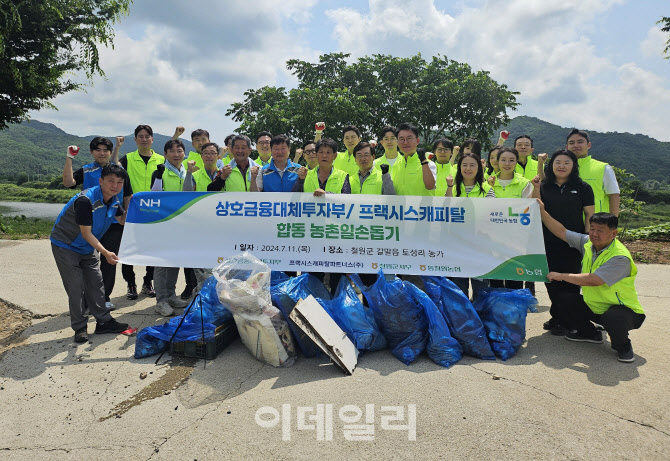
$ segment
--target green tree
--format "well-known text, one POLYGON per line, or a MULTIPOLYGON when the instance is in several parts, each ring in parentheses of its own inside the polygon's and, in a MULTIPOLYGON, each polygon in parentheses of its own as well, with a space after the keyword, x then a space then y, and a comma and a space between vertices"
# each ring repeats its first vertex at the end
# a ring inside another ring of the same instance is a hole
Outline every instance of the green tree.
POLYGON ((298 87, 288 91, 284 88, 266 87, 245 92, 245 101, 233 103, 227 114, 240 124, 238 131, 253 137, 257 133, 266 129, 274 133, 283 133, 296 140, 312 139, 314 121, 324 121, 327 127, 325 135, 338 140, 341 136, 341 129, 350 123, 358 126, 364 134, 364 138, 377 137, 376 133, 386 124, 395 125, 407 121, 418 126, 423 145, 429 145, 440 136, 449 136, 457 141, 472 135, 487 145, 495 128, 509 122, 508 109, 514 110, 518 104, 515 97, 518 93, 508 90, 507 86, 494 81, 486 71, 473 72, 469 65, 438 56, 427 62, 419 54, 408 58, 400 58, 384 55, 365 56, 352 63, 347 63, 348 54, 334 53, 320 56, 319 63, 312 63, 295 59, 287 61, 287 67, 299 80, 298 87))
MULTIPOLYGON (((667 33, 670 33, 670 17, 662 17, 658 22, 657 20, 657 24, 662 24, 663 26, 660 30, 667 33)), ((670 56, 668 54, 670 50, 670 38, 667 39, 665 48, 662 52, 668 56, 664 57, 669 60, 670 56)))
POLYGON ((75 72, 84 71, 90 82, 94 75, 105 75, 100 67, 98 45, 113 46, 113 23, 126 13, 132 0, 0 0, 0 129, 6 128, 8 123, 16 123, 26 119, 28 111, 48 107, 55 108, 49 101, 58 95, 82 88, 83 84, 71 80, 75 72))

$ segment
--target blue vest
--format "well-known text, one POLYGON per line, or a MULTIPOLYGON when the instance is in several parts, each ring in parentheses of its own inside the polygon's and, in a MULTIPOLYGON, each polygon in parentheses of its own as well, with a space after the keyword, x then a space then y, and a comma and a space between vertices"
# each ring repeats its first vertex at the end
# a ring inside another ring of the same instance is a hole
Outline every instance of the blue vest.
MULTIPOLYGON (((82 167, 83 171, 83 177, 82 190, 84 190, 99 186, 99 181, 101 177, 101 171, 103 167, 97 162, 93 162, 85 165, 82 167)), ((124 191, 122 190, 117 196, 120 203, 123 203, 123 195, 124 191)), ((124 180, 127 181, 128 177, 124 180)))
POLYGON ((81 192, 70 199, 58 216, 55 223, 50 236, 51 242, 55 245, 84 255, 93 253, 94 249, 82 236, 79 225, 76 223, 75 216, 74 201, 81 197, 86 197, 92 203, 93 216, 92 233, 98 240, 102 237, 109 227, 115 220, 115 216, 120 205, 118 198, 116 196, 111 199, 109 205, 104 204, 102 192, 99 185, 81 192))
POLYGON ((298 170, 302 166, 289 160, 282 176, 281 177, 274 163, 274 159, 272 159, 269 164, 263 167, 260 173, 263 175, 263 192, 291 192, 294 185, 298 178, 298 170))

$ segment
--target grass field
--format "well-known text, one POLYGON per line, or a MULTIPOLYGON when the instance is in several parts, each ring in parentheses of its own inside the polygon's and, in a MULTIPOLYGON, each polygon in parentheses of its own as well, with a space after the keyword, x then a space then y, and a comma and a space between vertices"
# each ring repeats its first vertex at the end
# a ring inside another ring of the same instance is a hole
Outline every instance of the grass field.
POLYGON ((0 200, 5 201, 33 202, 52 203, 67 203, 71 197, 80 191, 77 189, 37 189, 26 187, 17 186, 12 184, 0 184, 0 200))
POLYGON ((23 216, 13 217, 7 217, 0 215, 0 238, 13 240, 24 239, 34 239, 47 238, 50 234, 55 220, 32 218, 27 218, 23 216))

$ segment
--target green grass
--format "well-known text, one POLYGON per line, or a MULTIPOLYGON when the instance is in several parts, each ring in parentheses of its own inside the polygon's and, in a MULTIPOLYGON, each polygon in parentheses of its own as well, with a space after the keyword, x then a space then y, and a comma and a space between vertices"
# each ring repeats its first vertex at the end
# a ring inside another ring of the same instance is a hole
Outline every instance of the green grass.
POLYGON ((34 239, 47 238, 50 234, 55 220, 32 218, 26 218, 25 216, 7 217, 0 215, 0 238, 13 240, 24 239, 34 239))
POLYGON ((641 207, 640 213, 636 215, 626 213, 621 217, 619 225, 621 227, 625 227, 628 229, 635 229, 643 227, 653 226, 666 223, 670 220, 670 205, 666 204, 646 204, 641 207))
POLYGON ((80 190, 76 189, 67 189, 63 190, 55 189, 51 190, 47 189, 37 189, 18 186, 10 184, 0 184, 0 200, 5 201, 33 202, 50 203, 66 203, 80 190))

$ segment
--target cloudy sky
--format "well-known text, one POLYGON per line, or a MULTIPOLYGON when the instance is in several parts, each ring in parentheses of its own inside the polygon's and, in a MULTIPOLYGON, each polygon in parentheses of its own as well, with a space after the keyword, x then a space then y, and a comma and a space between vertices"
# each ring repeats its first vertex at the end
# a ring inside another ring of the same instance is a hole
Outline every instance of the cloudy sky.
POLYGON ((520 93, 520 108, 510 115, 531 115, 562 126, 576 126, 592 130, 640 133, 670 142, 670 61, 661 57, 666 37, 655 23, 662 16, 670 16, 670 5, 664 0, 375 0, 366 1, 335 0, 195 0, 178 2, 169 0, 136 0, 129 14, 116 27, 115 49, 101 49, 101 65, 108 79, 96 78, 88 91, 66 94, 53 101, 60 111, 47 110, 31 113, 32 118, 53 123, 72 134, 129 134, 138 123, 148 123, 159 133, 172 134, 176 125, 185 125, 187 132, 200 127, 208 129, 214 141, 220 141, 238 125, 224 115, 232 102, 242 101, 244 90, 266 85, 292 87, 298 82, 285 68, 285 62, 293 57, 316 62, 320 54, 331 52, 351 52, 352 58, 375 53, 409 56, 421 52, 425 58, 439 54, 490 72, 493 78, 520 93))

